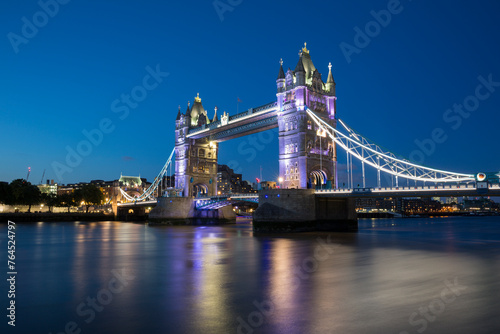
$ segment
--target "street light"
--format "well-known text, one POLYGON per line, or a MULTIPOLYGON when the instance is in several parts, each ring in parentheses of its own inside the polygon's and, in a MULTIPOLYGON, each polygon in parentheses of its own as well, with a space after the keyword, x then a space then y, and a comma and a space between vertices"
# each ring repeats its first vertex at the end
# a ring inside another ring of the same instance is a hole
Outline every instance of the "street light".
POLYGON ((282 187, 283 177, 279 177, 278 182, 279 180, 280 189, 282 187))

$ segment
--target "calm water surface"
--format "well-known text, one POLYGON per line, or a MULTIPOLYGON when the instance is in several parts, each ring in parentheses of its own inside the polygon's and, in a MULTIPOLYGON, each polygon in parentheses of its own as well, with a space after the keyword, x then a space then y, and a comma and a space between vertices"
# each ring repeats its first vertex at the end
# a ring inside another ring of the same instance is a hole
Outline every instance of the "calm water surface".
MULTIPOLYGON (((360 220, 359 233, 308 233, 277 235, 253 234, 249 220, 243 220, 234 225, 202 227, 163 227, 121 222, 77 223, 29 223, 17 225, 16 328, 6 326, 6 310, 2 316, 2 332, 35 333, 342 333, 500 333, 500 217, 458 217, 457 218, 360 220)), ((6 225, 0 225, 2 261, 7 262, 7 240, 6 225)), ((7 283, 2 281, 2 310, 7 306, 7 283)))

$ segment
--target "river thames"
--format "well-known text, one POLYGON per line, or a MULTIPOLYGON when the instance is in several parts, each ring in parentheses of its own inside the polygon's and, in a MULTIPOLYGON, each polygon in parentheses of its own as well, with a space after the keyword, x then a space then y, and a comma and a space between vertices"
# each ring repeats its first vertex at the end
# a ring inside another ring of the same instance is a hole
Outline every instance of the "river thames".
MULTIPOLYGON (((4 314, 2 327, 13 333, 313 333, 500 333, 500 217, 432 218, 360 220, 358 233, 317 232, 274 235, 253 233, 250 220, 243 219, 232 225, 185 227, 149 226, 144 223, 111 222, 21 223, 16 224, 16 327, 9 326, 4 314)), ((7 263, 7 225, 0 225, 3 257, 7 263)), ((8 286, 3 279, 2 304, 6 315, 8 286)))

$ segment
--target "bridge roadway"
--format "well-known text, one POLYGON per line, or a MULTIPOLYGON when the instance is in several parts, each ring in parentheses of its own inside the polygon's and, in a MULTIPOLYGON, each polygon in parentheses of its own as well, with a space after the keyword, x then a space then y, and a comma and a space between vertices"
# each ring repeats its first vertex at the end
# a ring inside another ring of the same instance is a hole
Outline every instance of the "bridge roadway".
MULTIPOLYGON (((474 184, 468 185, 448 185, 430 186, 408 187, 366 188, 362 188, 346 189, 342 188, 338 189, 319 189, 315 191, 316 196, 323 197, 355 198, 368 197, 377 198, 400 197, 425 197, 468 196, 500 196, 500 184, 490 184, 488 188, 477 188, 474 184)), ((242 201, 248 201, 258 203, 259 194, 231 194, 233 195, 206 197, 196 198, 196 209, 217 209, 235 202, 242 201)), ((154 207, 157 203, 156 199, 151 201, 135 202, 119 203, 116 205, 120 208, 147 207, 154 207)))
POLYGON ((488 188, 478 188, 473 184, 469 185, 446 185, 430 186, 408 187, 371 188, 337 189, 320 189, 316 191, 316 196, 325 197, 339 197, 343 198, 350 197, 356 198, 365 197, 375 197, 379 198, 386 197, 425 197, 468 196, 500 196, 500 184, 490 184, 488 188))
POLYGON ((210 197, 204 198, 196 198, 196 209, 217 209, 231 204, 236 202, 240 202, 244 201, 249 202, 258 203, 258 199, 259 195, 257 194, 231 194, 233 195, 221 196, 210 197))
POLYGON ((208 137, 212 141, 220 142, 254 133, 263 131, 278 127, 277 116, 277 103, 273 102, 256 108, 252 108, 236 115, 230 116, 225 120, 221 115, 218 121, 195 128, 189 130, 186 137, 196 139, 208 137))
POLYGON ((117 206, 120 208, 126 208, 131 207, 129 208, 136 207, 153 207, 157 204, 157 200, 148 200, 150 201, 145 201, 129 202, 117 203, 117 206))

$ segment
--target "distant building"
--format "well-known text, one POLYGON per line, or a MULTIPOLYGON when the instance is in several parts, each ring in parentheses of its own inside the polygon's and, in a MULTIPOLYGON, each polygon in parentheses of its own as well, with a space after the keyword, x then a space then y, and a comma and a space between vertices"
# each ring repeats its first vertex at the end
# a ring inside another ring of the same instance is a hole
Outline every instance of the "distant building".
POLYGON ((80 182, 78 183, 74 183, 63 185, 59 185, 57 191, 57 195, 71 194, 72 193, 77 189, 81 189, 84 186, 90 183, 86 182, 80 182))
POLYGON ((248 181, 244 180, 245 181, 242 181, 241 193, 257 193, 257 192, 254 188, 252 184, 248 181))
POLYGON ((444 203, 446 204, 450 204, 454 203, 457 204, 458 202, 458 198, 456 197, 447 197, 446 196, 445 201, 444 203))
POLYGON ((122 187, 134 189, 137 189, 142 187, 143 182, 142 178, 138 177, 130 176, 125 176, 121 175, 119 180, 118 181, 122 187))
POLYGON ((401 198, 356 198, 356 210, 376 211, 374 210, 384 211, 401 212, 403 204, 402 205, 403 199, 401 198))
POLYGON ((431 199, 434 201, 438 202, 443 204, 444 203, 441 198, 442 197, 432 197, 431 199))
POLYGON ((55 181, 46 179, 46 184, 42 184, 38 185, 37 186, 42 194, 48 194, 57 195, 58 193, 58 184, 53 182, 55 181))
POLYGON ((277 186, 276 182, 272 181, 265 181, 261 182, 261 189, 276 189, 277 187, 277 186))
POLYGON ((421 213, 436 212, 441 210, 442 204, 438 201, 434 200, 430 198, 403 198, 403 211, 410 214, 415 213, 421 213))
POLYGON ((121 175, 119 179, 110 181, 98 180, 93 180, 89 182, 81 182, 57 186, 57 195, 72 193, 77 189, 81 189, 83 186, 91 184, 99 188, 105 197, 105 203, 109 203, 114 200, 118 202, 122 202, 126 201, 120 190, 121 189, 129 195, 133 197, 136 196, 140 196, 144 191, 148 189, 151 184, 146 178, 131 176, 125 176, 121 175))
POLYGON ((93 180, 89 183, 96 186, 100 189, 104 196, 104 203, 108 204, 110 202, 115 198, 120 198, 121 194, 119 190, 119 181, 117 180, 110 181, 98 180, 93 180))
POLYGON ((429 198, 356 198, 356 209, 359 211, 363 210, 370 211, 374 211, 379 210, 383 211, 402 212, 411 214, 414 213, 438 212, 442 209, 442 205, 439 201, 429 198))
POLYGON ((171 175, 171 176, 164 175, 162 180, 162 184, 161 185, 164 190, 168 188, 174 188, 175 186, 175 175, 171 175))
POLYGON ((74 188, 66 185, 59 185, 57 189, 57 195, 59 196, 72 193, 74 190, 74 188))
POLYGON ((463 202, 463 207, 465 211, 473 212, 478 211, 498 211, 499 207, 499 204, 495 202, 488 198, 487 198, 479 197, 481 198, 469 199, 465 199, 463 202))
POLYGON ((242 174, 234 173, 234 170, 226 165, 218 165, 217 180, 217 191, 218 195, 225 195, 233 193, 256 193, 256 191, 248 181, 242 180, 242 174))
MULTIPOLYGON (((141 195, 148 189, 151 184, 146 178, 142 178, 139 176, 125 176, 121 175, 118 181, 118 187, 120 188, 130 196, 137 197, 141 195)), ((121 194, 121 191, 118 190, 120 195, 116 199, 120 201, 125 201, 121 194)), ((159 196, 159 194, 155 192, 154 196, 159 196)))
POLYGON ((161 183, 158 188, 161 188, 160 194, 161 193, 163 197, 182 197, 184 189, 182 188, 175 188, 175 175, 171 175, 171 176, 164 175, 161 183))

